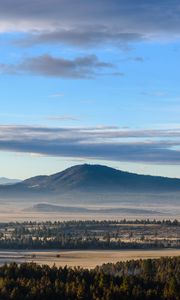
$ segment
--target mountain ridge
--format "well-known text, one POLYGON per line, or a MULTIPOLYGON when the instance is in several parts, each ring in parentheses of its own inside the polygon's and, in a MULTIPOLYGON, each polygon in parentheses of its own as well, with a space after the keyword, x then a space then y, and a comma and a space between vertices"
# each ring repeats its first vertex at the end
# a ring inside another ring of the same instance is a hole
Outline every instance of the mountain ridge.
POLYGON ((47 195, 57 195, 59 196, 67 194, 71 194, 72 198, 76 192, 79 193, 93 194, 98 193, 117 193, 128 192, 132 193, 137 192, 145 192, 150 193, 157 192, 180 191, 180 179, 157 176, 143 175, 127 172, 101 165, 96 165, 85 164, 81 165, 78 165, 68 168, 63 171, 50 175, 43 175, 32 177, 21 182, 10 186, 0 186, 0 194, 17 193, 26 195, 30 194, 47 195))
POLYGON ((176 178, 171 178, 159 176, 145 175, 137 174, 119 170, 109 167, 102 165, 95 165, 85 164, 73 166, 62 171, 51 175, 43 175, 37 176, 27 179, 17 185, 36 189, 42 188, 51 190, 55 190, 61 188, 70 188, 68 189, 84 188, 84 185, 89 188, 109 188, 111 187, 116 188, 124 187, 131 188, 129 187, 140 188, 143 186, 148 187, 161 187, 165 188, 176 187, 180 190, 180 179, 176 178))

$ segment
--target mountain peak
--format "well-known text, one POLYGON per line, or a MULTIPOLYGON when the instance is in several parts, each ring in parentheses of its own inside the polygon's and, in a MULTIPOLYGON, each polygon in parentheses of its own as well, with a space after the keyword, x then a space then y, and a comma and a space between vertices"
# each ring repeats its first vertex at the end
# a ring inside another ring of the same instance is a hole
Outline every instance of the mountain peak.
POLYGON ((53 180, 57 180, 58 179, 62 181, 67 183, 69 182, 71 186, 77 186, 83 188, 85 187, 83 186, 90 187, 90 186, 93 188, 99 186, 97 185, 103 186, 101 185, 110 183, 109 180, 115 179, 115 176, 121 172, 117 170, 106 166, 94 164, 83 164, 81 165, 76 165, 69 168, 61 172, 51 176, 53 180))
POLYGON ((62 172, 74 172, 72 173, 81 172, 112 172, 117 171, 117 170, 110 167, 98 164, 90 164, 84 163, 86 164, 81 164, 73 166, 69 168, 68 168, 62 172))

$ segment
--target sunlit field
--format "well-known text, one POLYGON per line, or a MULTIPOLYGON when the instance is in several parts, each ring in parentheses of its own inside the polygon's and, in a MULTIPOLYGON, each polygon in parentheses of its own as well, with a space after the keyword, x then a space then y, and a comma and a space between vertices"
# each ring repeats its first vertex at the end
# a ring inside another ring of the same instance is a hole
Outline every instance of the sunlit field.
POLYGON ((180 256, 180 250, 175 249, 167 249, 165 250, 131 250, 109 251, 5 251, 0 251, 0 264, 8 263, 13 262, 21 263, 26 262, 34 262, 43 265, 45 264, 53 267, 54 263, 57 267, 63 266, 74 267, 79 267, 91 269, 96 267, 106 263, 115 263, 119 261, 125 261, 143 259, 153 259, 163 257, 169 257, 180 256))

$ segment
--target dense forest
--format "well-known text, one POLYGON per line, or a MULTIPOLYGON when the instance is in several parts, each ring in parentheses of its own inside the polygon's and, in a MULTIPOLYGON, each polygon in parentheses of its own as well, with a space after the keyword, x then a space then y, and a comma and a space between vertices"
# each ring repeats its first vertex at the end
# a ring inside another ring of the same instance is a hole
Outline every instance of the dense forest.
POLYGON ((180 299, 180 258, 163 258, 156 260, 142 260, 116 263, 104 265, 93 270, 86 270, 78 268, 73 269, 69 268, 60 268, 44 266, 40 266, 33 263, 29 264, 22 264, 18 265, 14 263, 0 267, 0 299, 3 300, 54 300, 84 300, 136 300, 176 300, 180 299))
POLYGON ((4 223, 0 223, 0 249, 141 249, 176 248, 180 248, 180 223, 176 220, 172 221, 168 220, 161 221, 139 220, 129 221, 124 219, 120 221, 80 221, 58 222, 44 222, 4 223))

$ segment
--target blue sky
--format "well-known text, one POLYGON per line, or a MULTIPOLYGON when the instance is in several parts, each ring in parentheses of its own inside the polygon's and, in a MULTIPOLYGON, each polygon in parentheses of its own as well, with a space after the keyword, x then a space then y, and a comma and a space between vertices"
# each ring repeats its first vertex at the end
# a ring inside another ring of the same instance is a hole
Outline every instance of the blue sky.
POLYGON ((134 172, 175 177, 180 177, 180 154, 179 150, 180 122, 180 88, 179 84, 180 56, 180 6, 178 0, 148 1, 134 0, 99 0, 88 2, 80 0, 48 0, 42 1, 0 0, 0 161, 1 167, 0 176, 25 178, 39 174, 49 174, 78 163, 99 163, 134 172))

